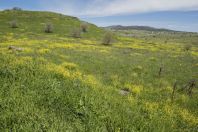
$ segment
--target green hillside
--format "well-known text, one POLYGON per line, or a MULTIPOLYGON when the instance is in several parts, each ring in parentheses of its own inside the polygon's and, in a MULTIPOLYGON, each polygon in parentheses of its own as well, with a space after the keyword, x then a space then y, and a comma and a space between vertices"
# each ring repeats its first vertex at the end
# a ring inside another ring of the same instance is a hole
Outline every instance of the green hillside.
MULTIPOLYGON (((53 30, 54 34, 51 36, 62 37, 69 37, 72 31, 76 28, 80 28, 81 23, 84 23, 77 18, 60 14, 48 12, 42 12, 36 11, 38 12, 32 11, 15 11, 9 10, 11 11, 1 11, 0 14, 0 21, 1 25, 0 26, 1 32, 2 34, 7 33, 17 33, 16 37, 23 35, 26 36, 36 36, 36 38, 41 35, 46 38, 46 34, 43 32, 46 24, 49 23, 53 25, 53 30), (11 25, 8 24, 13 21, 16 21, 20 29, 16 30, 11 29, 13 28, 7 28, 11 25)), ((89 30, 90 31, 85 34, 83 34, 84 37, 91 38, 97 38, 101 37, 102 33, 104 33, 103 30, 92 24, 88 24, 89 30)))
POLYGON ((177 132, 183 131, 196 132, 198 129, 198 91, 197 87, 198 59, 198 47, 196 42, 198 34, 191 36, 187 33, 181 37, 185 42, 178 39, 179 34, 172 34, 171 37, 163 36, 169 40, 153 37, 145 37, 123 36, 116 32, 116 40, 109 46, 102 44, 101 45, 105 31, 89 23, 88 31, 82 34, 82 38, 73 38, 70 34, 73 29, 80 27, 81 21, 76 18, 48 12, 20 11, 1 11, 0 14, 0 131, 62 131, 115 132, 177 132), (51 22, 54 28, 53 33, 44 33, 45 24, 51 22), (8 22, 16 20, 19 25, 18 28, 11 28, 8 22))

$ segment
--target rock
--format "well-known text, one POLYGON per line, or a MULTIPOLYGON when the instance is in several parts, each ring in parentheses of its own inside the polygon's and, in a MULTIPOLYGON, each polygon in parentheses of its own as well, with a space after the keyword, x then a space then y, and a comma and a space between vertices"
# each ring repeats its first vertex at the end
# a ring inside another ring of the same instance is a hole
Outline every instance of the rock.
POLYGON ((21 48, 13 46, 9 46, 8 48, 9 50, 18 51, 23 51, 23 48, 21 48))
POLYGON ((121 95, 125 96, 131 93, 129 90, 129 89, 124 88, 119 91, 121 95))

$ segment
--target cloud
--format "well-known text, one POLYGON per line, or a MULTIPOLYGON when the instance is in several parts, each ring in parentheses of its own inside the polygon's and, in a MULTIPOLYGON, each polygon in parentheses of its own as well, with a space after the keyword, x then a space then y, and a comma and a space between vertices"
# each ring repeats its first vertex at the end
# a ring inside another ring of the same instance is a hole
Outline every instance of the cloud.
POLYGON ((123 14, 132 14, 149 12, 160 11, 179 11, 194 10, 198 10, 198 0, 49 0, 40 0, 40 4, 43 8, 44 10, 48 10, 76 16, 87 16, 91 17, 102 16, 109 16, 123 14))
POLYGON ((103 0, 93 0, 93 1, 83 13, 82 11, 80 15, 93 16, 108 16, 121 14, 138 13, 150 12, 157 11, 168 11, 179 10, 183 11, 188 10, 198 10, 198 0, 109 0, 111 1, 103 0))
POLYGON ((19 6, 26 7, 29 9, 45 10, 63 13, 63 14, 67 14, 77 16, 109 16, 123 14, 132 14, 149 12, 162 11, 179 11, 198 10, 198 0, 28 0, 30 1, 24 0, 13 0, 13 2, 8 2, 8 0, 0 0, 1 1, 0 8, 2 9, 6 8, 10 6, 19 6))

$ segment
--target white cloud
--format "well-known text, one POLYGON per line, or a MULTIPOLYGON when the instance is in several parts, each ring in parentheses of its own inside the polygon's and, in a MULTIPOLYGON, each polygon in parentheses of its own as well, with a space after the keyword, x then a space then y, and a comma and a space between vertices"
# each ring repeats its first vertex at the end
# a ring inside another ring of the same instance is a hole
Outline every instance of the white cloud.
POLYGON ((198 0, 109 0, 111 1, 103 0, 93 0, 85 11, 81 12, 81 15, 92 16, 105 16, 121 14, 136 13, 148 12, 157 11, 161 11, 178 10, 182 10, 180 11, 187 10, 198 10, 198 0))
POLYGON ((148 12, 159 11, 173 11, 177 10, 181 11, 190 10, 198 10, 198 0, 49 0, 41 0, 40 3, 41 7, 43 7, 43 10, 48 10, 62 13, 77 16, 94 16, 92 17, 99 16, 108 16, 122 14, 131 14, 148 12))

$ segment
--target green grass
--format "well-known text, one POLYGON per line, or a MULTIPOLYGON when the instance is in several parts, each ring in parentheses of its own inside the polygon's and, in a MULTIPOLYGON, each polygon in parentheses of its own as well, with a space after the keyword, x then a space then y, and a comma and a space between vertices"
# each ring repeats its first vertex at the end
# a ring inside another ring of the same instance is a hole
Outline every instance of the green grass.
MULTIPOLYGON (((9 33, 16 33, 15 36, 16 38, 20 37, 19 38, 23 35, 27 37, 33 37, 37 39, 41 37, 44 38, 49 36, 44 32, 45 26, 47 23, 51 23, 55 29, 53 30, 54 34, 50 36, 61 37, 70 37, 71 33, 74 28, 80 28, 81 23, 84 23, 77 18, 60 14, 46 12, 42 12, 36 11, 38 12, 32 11, 1 11, 0 14, 0 20, 1 24, 0 26, 1 32, 2 34, 9 33), (10 28, 9 22, 13 21, 13 20, 17 21, 19 27, 18 30, 17 30, 10 28)), ((88 28, 89 32, 82 35, 84 36, 82 37, 95 39, 100 38, 104 31, 101 29, 90 23, 88 28)))
POLYGON ((194 42, 196 38, 189 37, 187 32, 183 39, 193 46, 189 51, 184 51, 185 44, 176 40, 169 42, 165 44, 163 40, 156 40, 152 38, 148 38, 149 42, 142 38, 119 36, 112 46, 105 46, 101 44, 102 36, 105 31, 91 24, 88 31, 81 39, 76 39, 69 36, 70 29, 77 27, 82 23, 78 19, 53 13, 44 12, 16 11, 14 12, 0 12, 0 119, 0 131, 87 131, 138 131, 142 132, 149 131, 155 132, 164 131, 185 131, 196 132, 198 128, 198 94, 197 85, 193 90, 193 96, 188 96, 186 92, 181 90, 192 78, 197 81, 198 63, 198 47, 194 42), (44 33, 44 23, 51 21, 55 28, 53 33, 49 34, 44 33), (19 24, 19 28, 14 29, 10 28, 7 22, 13 20, 15 16, 19 24), (178 82, 176 93, 173 101, 171 101, 172 88, 175 81, 178 82), (22 52, 8 50, 9 45, 24 48, 22 52), (129 95, 125 96, 120 94, 120 90, 126 88, 131 91, 129 95), (163 67, 162 75, 159 78, 158 74, 160 67, 163 67))

